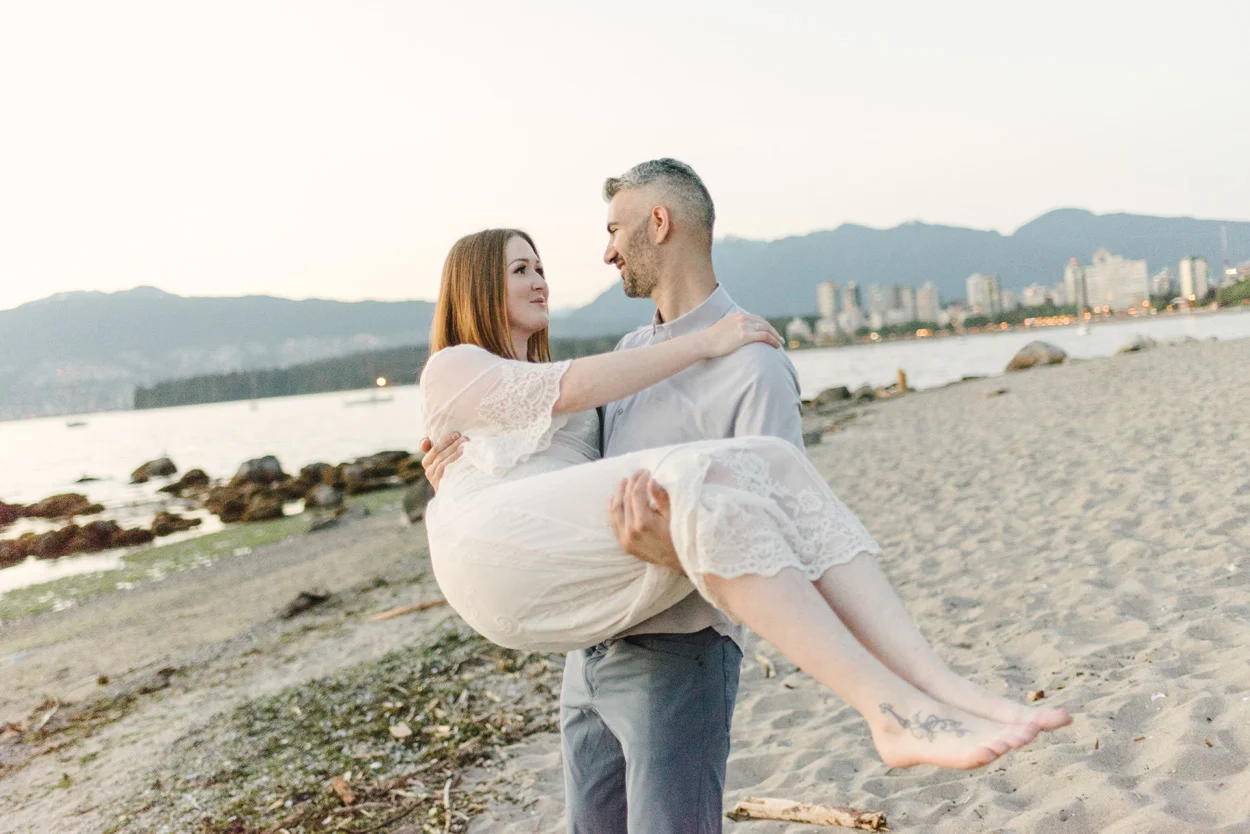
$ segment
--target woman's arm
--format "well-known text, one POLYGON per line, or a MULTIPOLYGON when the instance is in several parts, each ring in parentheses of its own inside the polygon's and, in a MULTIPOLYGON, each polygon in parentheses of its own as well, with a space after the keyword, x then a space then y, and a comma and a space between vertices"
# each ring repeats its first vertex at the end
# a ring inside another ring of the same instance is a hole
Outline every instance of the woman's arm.
MULTIPOLYGON (((499 474, 548 444, 552 435, 562 424, 564 415, 587 410, 635 393, 705 359, 724 356, 745 345, 758 342, 780 347, 780 336, 765 320, 743 314, 734 314, 698 333, 642 348, 554 363, 532 363, 500 357, 472 344, 457 345, 435 353, 427 362, 421 377, 424 424, 430 435, 440 437, 454 432, 479 433, 490 441, 469 445, 467 452, 478 469, 499 474)), ((458 444, 458 454, 466 454, 465 444, 458 444)), ((431 480, 437 488, 437 474, 431 480)))
POLYGON ((781 348, 782 338, 764 319, 744 313, 734 313, 702 331, 658 344, 575 359, 561 380, 560 395, 553 408, 556 416, 589 410, 634 394, 682 371, 700 361, 724 356, 748 344, 762 342, 781 348))

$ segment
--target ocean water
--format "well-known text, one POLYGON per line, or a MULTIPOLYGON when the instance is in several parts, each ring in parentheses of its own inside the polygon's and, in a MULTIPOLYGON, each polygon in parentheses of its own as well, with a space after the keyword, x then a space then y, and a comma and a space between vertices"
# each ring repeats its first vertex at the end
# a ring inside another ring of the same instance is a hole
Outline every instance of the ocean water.
MULTIPOLYGON (((415 449, 422 435, 419 388, 410 386, 388 388, 389 402, 347 405, 368 398, 369 391, 342 392, 237 402, 0 423, 0 501, 28 503, 58 492, 79 492, 106 506, 106 513, 83 519, 114 518, 124 526, 147 526, 155 512, 164 507, 204 521, 199 528, 159 540, 166 543, 222 528, 220 522, 204 510, 187 508, 156 491, 170 479, 157 479, 142 485, 129 484, 130 473, 145 461, 168 455, 182 472, 199 467, 215 478, 230 478, 245 459, 276 454, 286 471, 295 474, 302 465, 317 461, 337 463, 386 449, 415 449), (87 425, 70 429, 68 422, 83 420, 87 425), (83 475, 99 480, 76 484, 83 475)), ((0 592, 69 575, 117 567, 120 554, 111 552, 24 563, 0 570, 0 592)), ((0 532, 1 538, 12 538, 25 532, 55 529, 55 522, 22 520, 0 532)))
POLYGON ((387 449, 414 449, 422 436, 420 390, 414 385, 387 388, 391 402, 350 406, 346 403, 367 397, 368 391, 340 392, 225 403, 6 422, 0 422, 0 500, 29 502, 59 491, 79 491, 104 504, 144 500, 167 481, 144 485, 129 485, 129 474, 144 462, 162 456, 170 457, 182 472, 199 467, 215 478, 232 476, 245 459, 274 454, 293 475, 304 464, 320 461, 335 463, 387 449), (74 484, 83 475, 101 479, 94 483, 74 484), (83 420, 87 425, 70 429, 67 422, 83 420))
POLYGON ((1087 359, 1110 356, 1137 333, 1161 342, 1186 336, 1200 340, 1214 338, 1224 340, 1250 338, 1250 310, 1237 309, 1217 314, 1161 315, 1138 319, 1095 321, 1085 336, 1075 326, 1024 328, 1004 332, 858 345, 837 349, 796 351, 791 353, 806 398, 834 385, 883 385, 894 381, 898 368, 906 371, 910 387, 922 390, 955 382, 966 376, 991 376, 1001 374, 1013 355, 1029 341, 1042 340, 1062 348, 1073 359, 1087 359))
MULTIPOLYGON (((143 462, 163 455, 172 458, 181 472, 199 467, 215 478, 229 478, 245 459, 275 454, 289 473, 315 461, 336 463, 386 449, 415 450, 423 434, 420 391, 415 385, 387 388, 392 401, 361 405, 347 405, 367 396, 366 392, 342 392, 207 405, 6 422, 0 422, 0 501, 29 503, 57 492, 78 491, 109 508, 111 517, 141 519, 150 517, 161 481, 131 486, 128 475, 143 462), (83 427, 69 428, 68 421, 85 420, 83 427), (75 484, 84 475, 100 480, 75 484)), ((1107 357, 1138 332, 1161 341, 1179 337, 1233 339, 1250 337, 1250 312, 1232 311, 1223 313, 1151 317, 1147 319, 1096 323, 1085 336, 1074 327, 1057 327, 791 352, 805 397, 835 385, 882 385, 894 381, 898 369, 905 370, 912 388, 935 388, 970 375, 998 375, 1018 349, 1035 338, 1057 344, 1075 358, 1107 357)), ((23 522, 0 533, 5 538, 38 526, 23 522)))

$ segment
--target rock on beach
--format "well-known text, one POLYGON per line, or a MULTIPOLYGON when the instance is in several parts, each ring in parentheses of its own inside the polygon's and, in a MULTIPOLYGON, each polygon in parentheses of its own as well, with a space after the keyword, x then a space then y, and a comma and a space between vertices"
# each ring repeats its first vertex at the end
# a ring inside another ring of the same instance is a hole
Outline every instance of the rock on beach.
POLYGON ((179 480, 165 486, 157 491, 176 495, 181 497, 184 493, 205 488, 211 483, 209 476, 201 469, 196 468, 185 473, 179 480))
POLYGON ((30 556, 40 559, 56 559, 73 553, 96 552, 112 548, 133 546, 150 542, 156 537, 151 530, 140 528, 122 528, 116 521, 100 520, 82 526, 72 523, 61 528, 41 533, 28 532, 14 540, 0 540, 0 568, 20 563, 30 556))
POLYGON ((169 457, 162 457, 143 464, 134 471, 131 476, 131 484, 147 483, 152 477, 166 477, 171 476, 177 472, 177 467, 169 457))
POLYGON ((230 483, 233 487, 245 484, 270 484, 287 480, 291 477, 283 471, 280 463, 274 455, 267 455, 260 458, 248 460, 243 463, 230 483))
POLYGON ((335 487, 328 484, 321 483, 309 490, 305 496, 305 506, 312 508, 330 508, 337 507, 343 504, 343 493, 335 487))
POLYGON ((23 517, 22 511, 23 509, 22 505, 10 504, 0 501, 0 528, 12 523, 18 519, 23 517))
POLYGON ((404 493, 402 504, 405 520, 409 523, 415 523, 423 519, 426 507, 434 496, 434 491, 428 480, 423 477, 409 486, 404 493))
POLYGON ((1137 352, 1149 349, 1156 347, 1157 343, 1153 338, 1140 334, 1135 334, 1124 344, 1117 350, 1117 354, 1123 354, 1137 352))
POLYGON ((21 511, 22 517, 52 519, 67 518, 78 515, 90 515, 104 511, 103 505, 90 502, 85 495, 77 493, 64 493, 48 497, 34 504, 25 506, 21 511))
POLYGON ((1068 357, 1065 351, 1054 345, 1040 341, 1032 341, 1020 349, 1004 369, 1009 372, 1023 370, 1040 365, 1060 364, 1066 361, 1068 357))
POLYGON ((160 511, 156 516, 151 525, 151 532, 159 538, 199 526, 203 521, 198 518, 186 518, 174 513, 166 511, 160 511))

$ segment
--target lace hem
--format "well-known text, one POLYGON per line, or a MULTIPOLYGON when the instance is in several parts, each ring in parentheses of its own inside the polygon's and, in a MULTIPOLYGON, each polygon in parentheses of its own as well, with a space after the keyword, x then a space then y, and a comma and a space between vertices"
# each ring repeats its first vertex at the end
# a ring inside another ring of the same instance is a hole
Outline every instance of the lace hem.
POLYGON ((727 447, 699 453, 698 466, 686 459, 673 467, 680 483, 668 492, 692 503, 691 507, 674 508, 674 540, 685 571, 701 594, 714 605, 718 603, 706 586, 705 575, 733 578, 748 575, 774 576, 787 567, 796 569, 813 582, 831 568, 850 561, 863 552, 877 556, 882 551, 868 531, 816 473, 800 452, 783 440, 747 437, 727 447))

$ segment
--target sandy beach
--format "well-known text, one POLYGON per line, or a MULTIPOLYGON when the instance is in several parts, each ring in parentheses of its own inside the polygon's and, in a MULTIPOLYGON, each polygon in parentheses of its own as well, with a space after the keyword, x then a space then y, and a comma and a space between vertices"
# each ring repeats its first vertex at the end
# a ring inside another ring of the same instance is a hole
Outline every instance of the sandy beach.
MULTIPOLYGON (((768 796, 885 811, 892 831, 964 834, 971 832, 1250 832, 1250 495, 1250 341, 1193 343, 979 380, 871 404, 808 451, 812 460, 885 548, 884 565, 923 630, 959 671, 1015 698, 1042 689, 1045 703, 1067 706, 1075 723, 979 771, 891 770, 878 761, 862 719, 765 644, 753 640, 744 660, 727 781, 726 810, 744 796, 768 796)), ((133 802, 188 738, 211 747, 218 717, 242 704, 342 670, 414 641, 454 616, 445 607, 375 623, 370 614, 435 597, 421 525, 401 527, 390 508, 319 533, 293 536, 252 553, 63 610, 0 625, 0 724, 31 716, 45 699, 81 704, 142 684, 163 668, 179 670, 85 738, 27 758, 0 779, 0 832, 157 831, 163 822, 133 802), (274 616, 297 592, 314 587, 329 589, 332 600, 288 621, 274 616)), ((470 832, 563 832, 559 737, 540 730, 467 775, 463 786, 487 785, 498 798, 468 824, 470 832)), ((784 823, 726 822, 726 830, 771 834, 819 829, 784 823)))

